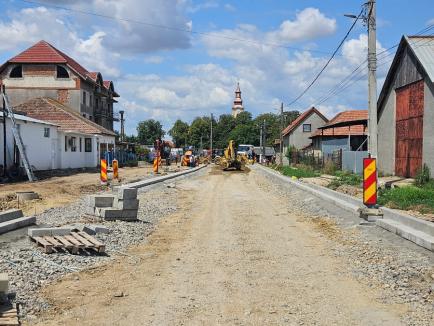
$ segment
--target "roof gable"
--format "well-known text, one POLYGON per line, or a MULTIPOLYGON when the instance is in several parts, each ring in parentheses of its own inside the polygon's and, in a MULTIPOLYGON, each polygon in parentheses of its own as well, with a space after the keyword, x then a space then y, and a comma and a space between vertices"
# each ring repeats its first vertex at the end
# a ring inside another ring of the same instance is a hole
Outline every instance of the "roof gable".
POLYGON ((424 74, 429 78, 432 83, 434 83, 434 36, 402 36, 393 60, 388 72, 384 83, 377 102, 377 110, 381 111, 384 102, 398 69, 403 56, 402 55, 405 49, 409 49, 410 54, 412 55, 420 66, 424 74))
POLYGON ((313 114, 316 114, 322 119, 326 122, 328 122, 328 119, 319 111, 314 107, 313 107, 303 113, 288 126, 282 131, 283 136, 285 136, 293 131, 301 124, 313 114))
POLYGON ((37 43, 22 52, 6 62, 11 63, 55 63, 59 64, 61 63, 66 64, 82 76, 86 78, 88 71, 76 61, 44 40, 42 40, 37 43))

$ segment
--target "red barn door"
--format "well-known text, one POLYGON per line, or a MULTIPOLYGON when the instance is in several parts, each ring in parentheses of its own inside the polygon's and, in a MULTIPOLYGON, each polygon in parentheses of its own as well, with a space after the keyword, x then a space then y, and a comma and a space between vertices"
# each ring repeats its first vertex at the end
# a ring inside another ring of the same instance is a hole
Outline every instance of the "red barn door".
POLYGON ((424 97, 424 80, 405 86, 396 90, 396 140, 395 163, 395 174, 404 177, 415 177, 416 173, 422 166, 423 129, 424 97))

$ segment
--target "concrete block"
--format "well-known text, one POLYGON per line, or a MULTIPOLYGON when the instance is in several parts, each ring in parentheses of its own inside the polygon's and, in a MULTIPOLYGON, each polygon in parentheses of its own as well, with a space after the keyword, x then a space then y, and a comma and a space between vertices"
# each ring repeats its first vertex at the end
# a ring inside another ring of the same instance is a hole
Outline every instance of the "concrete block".
POLYGON ((101 217, 102 217, 107 220, 136 220, 137 218, 137 210, 123 210, 115 208, 102 208, 101 211, 101 217))
POLYGON ((137 199, 137 189, 135 188, 131 188, 121 187, 118 191, 118 198, 123 200, 132 199, 137 199))
POLYGON ((114 202, 114 207, 120 209, 125 210, 123 209, 130 210, 137 210, 139 206, 139 200, 137 199, 116 199, 114 202))
POLYGON ((102 225, 85 225, 83 231, 87 233, 92 235, 100 233, 107 234, 111 231, 106 227, 102 225))
POLYGON ((0 212, 0 223, 23 217, 23 214, 21 210, 19 209, 11 209, 4 211, 0 212))
POLYGON ((9 286, 9 281, 8 274, 4 273, 0 273, 0 293, 5 294, 9 293, 8 292, 9 286))
POLYGON ((122 218, 122 210, 115 208, 101 208, 99 212, 101 217, 102 217, 105 219, 115 219, 122 218))
POLYGON ((88 206, 93 207, 112 207, 115 197, 114 195, 89 195, 87 201, 88 199, 88 206))
POLYGON ((128 210, 124 209, 123 211, 122 209, 122 218, 127 219, 137 219, 138 213, 138 211, 136 210, 128 210))
POLYGON ((29 229, 28 231, 28 235, 32 237, 45 236, 60 236, 67 235, 71 233, 71 228, 67 227, 62 227, 64 228, 41 228, 29 229))
POLYGON ((36 218, 35 216, 31 216, 29 217, 23 217, 0 223, 0 234, 1 234, 17 229, 30 225, 35 224, 36 222, 36 218))

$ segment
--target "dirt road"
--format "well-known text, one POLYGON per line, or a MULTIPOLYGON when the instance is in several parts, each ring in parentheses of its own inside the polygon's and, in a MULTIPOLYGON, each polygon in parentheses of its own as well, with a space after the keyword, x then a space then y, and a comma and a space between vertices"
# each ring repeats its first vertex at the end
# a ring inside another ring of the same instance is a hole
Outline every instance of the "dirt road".
POLYGON ((174 215, 167 217, 150 237, 148 243, 133 249, 126 256, 107 266, 71 276, 45 289, 45 295, 56 307, 39 318, 39 325, 392 325, 400 325, 400 315, 406 312, 404 306, 382 304, 377 301, 378 293, 361 285, 342 269, 343 262, 331 254, 322 235, 292 211, 290 200, 284 204, 277 194, 258 187, 256 172, 244 173, 225 173, 213 171, 206 175, 177 183, 179 204, 183 207, 174 215))

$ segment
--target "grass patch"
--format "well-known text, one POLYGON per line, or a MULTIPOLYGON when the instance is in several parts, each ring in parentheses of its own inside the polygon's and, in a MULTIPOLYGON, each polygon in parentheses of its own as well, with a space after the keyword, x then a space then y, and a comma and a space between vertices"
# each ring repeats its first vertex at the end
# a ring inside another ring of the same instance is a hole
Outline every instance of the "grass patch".
POLYGON ((296 167, 284 166, 285 167, 280 167, 279 170, 283 175, 292 177, 303 178, 309 178, 316 177, 320 176, 320 173, 307 166, 300 166, 296 167))
POLYGON ((415 210, 424 213, 434 213, 434 181, 430 181, 422 186, 410 186, 399 188, 380 190, 379 195, 378 203, 387 207, 405 210, 415 210))
POLYGON ((336 171, 335 176, 337 177, 329 183, 328 188, 335 190, 341 186, 344 185, 348 185, 352 186, 361 187, 363 179, 361 175, 354 174, 347 172, 340 171, 336 171))

